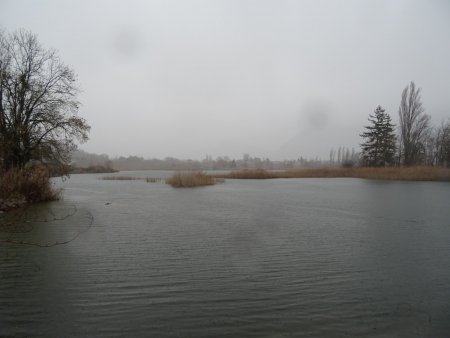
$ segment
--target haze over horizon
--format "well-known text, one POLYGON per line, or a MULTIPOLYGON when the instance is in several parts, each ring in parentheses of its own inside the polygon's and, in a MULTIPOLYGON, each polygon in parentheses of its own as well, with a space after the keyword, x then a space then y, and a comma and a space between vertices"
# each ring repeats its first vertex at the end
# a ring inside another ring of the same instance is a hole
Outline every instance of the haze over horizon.
POLYGON ((438 0, 428 1, 330 1, 252 1, 248 0, 196 1, 76 1, 38 0, 33 2, 0 0, 0 29, 9 32, 22 28, 35 32, 44 47, 57 49, 62 61, 74 68, 82 91, 79 98, 82 104, 79 114, 92 126, 89 142, 80 146, 84 151, 107 154, 113 157, 134 155, 150 158, 170 157, 200 159, 207 155, 241 158, 244 153, 274 160, 318 157, 326 159, 331 148, 342 146, 358 149, 361 133, 369 115, 377 105, 382 105, 397 124, 401 91, 413 80, 422 90, 422 102, 434 125, 438 125, 450 116, 450 2, 438 0))

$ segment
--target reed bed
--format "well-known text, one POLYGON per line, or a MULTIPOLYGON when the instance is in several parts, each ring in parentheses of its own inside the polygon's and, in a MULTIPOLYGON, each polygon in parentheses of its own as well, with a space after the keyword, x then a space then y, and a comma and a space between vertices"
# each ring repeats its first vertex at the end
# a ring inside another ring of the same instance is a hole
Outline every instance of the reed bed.
POLYGON ((261 169, 243 169, 245 170, 233 171, 227 174, 214 176, 217 177, 236 179, 269 179, 278 178, 278 172, 273 171, 269 171, 261 169))
POLYGON ((450 181, 450 168, 423 166, 418 166, 414 167, 397 167, 375 168, 355 168, 356 172, 354 177, 373 179, 398 180, 428 181, 450 181))
POLYGON ((161 182, 164 180, 161 178, 156 178, 148 177, 144 180, 148 183, 156 183, 161 182))
POLYGON ((144 179, 139 177, 125 176, 104 176, 99 178, 102 180, 117 180, 121 181, 134 180, 140 180, 144 179))
POLYGON ((170 186, 178 188, 183 187, 192 187, 213 185, 220 181, 220 179, 216 178, 205 173, 200 171, 196 171, 194 172, 180 172, 176 173, 171 177, 166 179, 166 183, 172 185, 170 186))
POLYGON ((140 180, 144 181, 148 183, 156 183, 161 182, 164 180, 161 178, 157 178, 149 177, 143 178, 143 177, 123 176, 104 176, 99 178, 102 180, 106 180, 125 181, 131 181, 140 180))
POLYGON ((270 171, 258 169, 254 170, 246 170, 234 171, 230 173, 222 175, 216 175, 216 177, 235 179, 260 179, 283 178, 336 178, 343 177, 372 179, 395 180, 435 181, 450 181, 450 169, 439 167, 423 167, 398 167, 368 168, 364 167, 346 168, 311 168, 291 170, 281 171, 270 171))
MULTIPOLYGON (((213 185, 226 179, 265 179, 288 178, 358 178, 369 179, 392 180, 429 181, 450 181, 450 169, 441 167, 417 166, 415 167, 387 167, 379 168, 357 167, 349 168, 335 167, 313 168, 297 169, 281 171, 274 171, 259 169, 249 169, 234 171, 224 174, 219 174, 209 175, 201 171, 176 172, 172 177, 165 179, 165 183, 175 187, 192 187, 213 185)), ((115 180, 120 181, 133 180, 142 180, 148 183, 164 182, 164 179, 147 177, 147 178, 128 176, 105 176, 100 178, 103 180, 115 180)))

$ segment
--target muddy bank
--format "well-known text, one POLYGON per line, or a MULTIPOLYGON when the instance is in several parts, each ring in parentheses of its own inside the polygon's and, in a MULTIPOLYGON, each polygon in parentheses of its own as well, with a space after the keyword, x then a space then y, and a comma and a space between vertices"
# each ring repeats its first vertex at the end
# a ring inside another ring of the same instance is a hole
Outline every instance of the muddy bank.
POLYGON ((0 199, 0 213, 25 206, 27 203, 26 199, 22 197, 20 198, 16 198, 0 199))

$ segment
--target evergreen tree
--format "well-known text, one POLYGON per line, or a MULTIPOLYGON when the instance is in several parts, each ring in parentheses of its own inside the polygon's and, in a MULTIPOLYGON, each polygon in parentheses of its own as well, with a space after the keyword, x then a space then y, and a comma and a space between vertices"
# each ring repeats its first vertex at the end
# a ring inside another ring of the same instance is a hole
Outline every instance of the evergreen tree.
POLYGON ((377 167, 391 165, 394 163, 395 148, 396 136, 395 138, 394 126, 391 121, 391 117, 385 111, 381 106, 377 106, 373 115, 369 113, 369 121, 371 124, 365 127, 366 131, 359 135, 367 141, 361 144, 362 152, 362 158, 364 165, 377 167))

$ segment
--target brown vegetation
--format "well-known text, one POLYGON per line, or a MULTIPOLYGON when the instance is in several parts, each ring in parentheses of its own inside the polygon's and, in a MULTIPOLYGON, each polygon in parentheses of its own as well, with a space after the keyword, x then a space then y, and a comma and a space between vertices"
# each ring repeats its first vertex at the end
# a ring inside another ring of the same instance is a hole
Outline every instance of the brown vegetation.
POLYGON ((157 178, 147 177, 146 178, 130 176, 104 176, 99 178, 102 180, 114 180, 119 181, 138 180, 143 180, 147 182, 148 183, 155 183, 160 182, 163 180, 161 178, 157 178))
POLYGON ((262 169, 245 169, 243 170, 233 171, 227 174, 221 175, 217 175, 217 177, 219 176, 224 178, 239 179, 268 179, 279 178, 278 175, 281 172, 274 171, 270 171, 262 169))
POLYGON ((181 172, 174 174, 171 178, 166 179, 166 183, 174 187, 191 187, 202 186, 213 185, 218 182, 218 179, 203 172, 197 171, 192 172, 181 172))
POLYGON ((104 176, 99 178, 102 180, 121 180, 119 181, 126 180, 140 180, 144 179, 140 177, 126 176, 104 176))
POLYGON ((292 170, 280 171, 250 170, 234 171, 230 173, 222 175, 216 175, 215 177, 229 178, 234 179, 259 179, 282 178, 336 178, 340 177, 359 178, 374 179, 397 180, 437 181, 450 181, 450 169, 439 167, 427 167, 394 167, 372 168, 365 167, 351 168, 312 168, 292 170))
POLYGON ((84 167, 71 167, 70 169, 70 173, 74 174, 93 173, 113 173, 118 171, 116 170, 115 170, 109 166, 101 165, 90 165, 92 166, 84 167))
POLYGON ((47 168, 37 167, 32 169, 12 170, 0 173, 0 210, 7 210, 22 206, 27 203, 54 200, 60 199, 60 191, 55 190, 52 186, 50 180, 50 175, 47 168))
POLYGON ((154 178, 148 177, 145 179, 147 183, 155 183, 160 182, 164 179, 160 178, 154 178))

